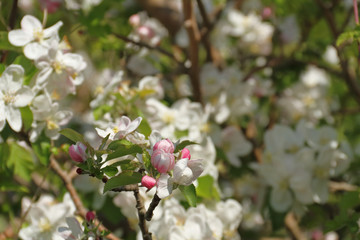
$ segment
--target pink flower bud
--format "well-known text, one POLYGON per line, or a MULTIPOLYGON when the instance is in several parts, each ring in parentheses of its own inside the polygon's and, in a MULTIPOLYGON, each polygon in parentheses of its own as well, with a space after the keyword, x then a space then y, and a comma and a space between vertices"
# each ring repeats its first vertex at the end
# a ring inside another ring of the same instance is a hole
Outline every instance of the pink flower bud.
POLYGON ((140 25, 140 20, 141 22, 140 16, 137 14, 133 14, 131 17, 130 15, 129 22, 133 27, 136 27, 140 25))
POLYGON ((89 210, 86 214, 86 221, 89 221, 87 222, 94 220, 95 219, 95 215, 94 212, 90 211, 89 210))
POLYGON ((69 149, 69 154, 73 161, 80 162, 80 163, 84 162, 87 158, 87 156, 86 151, 85 153, 87 147, 82 143, 81 142, 77 142, 77 143, 70 146, 69 149))
POLYGON ((163 139, 165 140, 161 140, 156 143, 153 148, 153 151, 160 150, 160 149, 164 151, 165 152, 169 153, 173 153, 174 151, 174 144, 168 139, 163 139))
POLYGON ((272 9, 269 7, 265 7, 262 12, 262 16, 264 20, 265 20, 271 17, 272 13, 272 9))
POLYGON ((42 9, 47 9, 48 13, 52 13, 56 12, 61 5, 62 4, 60 0, 40 0, 40 5, 42 9))
POLYGON ((138 26, 137 33, 139 34, 141 39, 147 41, 145 40, 149 40, 154 36, 154 32, 150 27, 146 26, 140 26, 139 28, 138 26))
POLYGON ((156 184, 156 180, 154 178, 147 175, 145 175, 144 177, 143 175, 141 182, 142 186, 146 187, 149 190, 153 188, 156 184))
POLYGON ((174 168, 175 162, 175 158, 173 154, 165 151, 161 149, 158 149, 152 153, 151 160, 152 165, 161 173, 165 173, 172 170, 174 168))
POLYGON ((191 159, 191 155, 189 149, 185 148, 183 149, 182 149, 180 157, 182 158, 186 158, 190 160, 191 159))

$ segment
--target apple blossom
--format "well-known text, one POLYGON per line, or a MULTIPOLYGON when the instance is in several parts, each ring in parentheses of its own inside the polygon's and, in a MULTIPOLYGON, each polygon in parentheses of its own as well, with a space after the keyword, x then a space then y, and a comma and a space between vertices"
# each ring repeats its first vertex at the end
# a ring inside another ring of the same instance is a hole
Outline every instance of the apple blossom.
POLYGON ((73 160, 80 163, 85 161, 87 157, 86 151, 85 153, 87 147, 82 143, 81 142, 77 142, 77 143, 70 146, 69 149, 69 154, 72 159, 73 160))
POLYGON ((147 175, 145 175, 144 177, 143 175, 141 182, 142 186, 146 187, 149 190, 155 186, 156 184, 156 180, 154 178, 147 175))
POLYGON ((153 151, 156 151, 161 149, 162 150, 165 152, 169 153, 173 153, 174 151, 174 144, 170 141, 172 140, 166 139, 159 141, 153 146, 153 151))
POLYGON ((76 209, 74 204, 69 194, 67 192, 63 198, 63 202, 56 203, 55 199, 51 196, 43 195, 36 203, 32 203, 30 199, 26 198, 22 199, 22 210, 24 213, 28 211, 27 215, 24 215, 29 224, 22 227, 19 233, 19 237, 24 240, 43 239, 48 239, 59 240, 63 239, 57 232, 58 228, 65 224, 67 217, 73 216, 76 209))
POLYGON ((28 86, 24 86, 23 83, 24 69, 19 65, 14 64, 7 67, 4 71, 0 77, 0 131, 4 128, 6 120, 10 126, 14 131, 19 132, 22 126, 22 120, 21 113, 19 108, 27 106, 33 100, 34 94, 28 86))
POLYGON ((190 160, 187 158, 182 158, 175 163, 173 174, 173 182, 182 185, 189 185, 193 183, 202 173, 204 169, 203 160, 199 159, 194 160, 190 160))
POLYGON ((175 156, 171 153, 167 152, 162 149, 157 149, 155 152, 154 150, 151 156, 151 162, 154 167, 161 173, 165 173, 172 170, 174 168, 175 162, 175 156))
POLYGON ((191 155, 189 149, 188 148, 184 148, 184 150, 183 148, 181 152, 180 155, 181 153, 180 157, 183 158, 187 158, 189 161, 191 159, 191 155))
POLYGON ((107 127, 105 131, 99 128, 96 128, 96 130, 99 135, 100 136, 104 138, 109 134, 110 134, 109 139, 111 140, 118 139, 122 139, 135 132, 135 131, 141 123, 142 119, 141 117, 137 117, 136 119, 132 120, 126 116, 122 116, 122 117, 118 119, 115 123, 109 123, 110 127, 107 127))
POLYGON ((40 21, 36 18, 30 15, 25 15, 21 21, 21 29, 13 30, 9 32, 8 37, 10 43, 16 46, 24 46, 24 53, 26 57, 33 60, 37 59, 42 56, 47 55, 49 46, 48 40, 52 38, 54 39, 58 39, 58 29, 64 24, 60 21, 54 25, 46 29, 44 29, 40 21))

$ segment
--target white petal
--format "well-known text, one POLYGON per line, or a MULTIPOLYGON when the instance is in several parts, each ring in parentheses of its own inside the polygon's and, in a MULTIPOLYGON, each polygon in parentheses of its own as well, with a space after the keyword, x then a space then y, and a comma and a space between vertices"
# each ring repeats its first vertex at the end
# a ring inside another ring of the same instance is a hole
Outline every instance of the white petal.
POLYGON ((60 59, 67 68, 73 69, 77 72, 79 72, 83 71, 86 67, 86 62, 84 62, 83 58, 81 55, 72 53, 65 53, 67 54, 63 54, 60 58, 59 56, 60 59))
POLYGON ((30 15, 25 15, 21 21, 21 29, 30 34, 34 34, 35 31, 41 31, 42 29, 42 25, 40 21, 36 18, 30 15))
POLYGON ((64 22, 60 21, 58 22, 54 25, 46 29, 44 29, 43 34, 44 32, 44 37, 47 38, 48 38, 54 35, 57 35, 60 27, 64 24, 62 23, 64 22))
POLYGON ((28 86, 24 86, 16 92, 16 99, 14 103, 12 104, 16 107, 24 107, 29 104, 32 100, 34 96, 34 94, 31 89, 28 86))
POLYGON ((23 67, 19 65, 14 64, 9 66, 8 66, 2 74, 0 82, 0 89, 4 90, 5 92, 9 91, 13 92, 18 90, 21 86, 23 81, 24 71, 23 67))
POLYGON ((276 211, 280 212, 284 212, 289 209, 292 203, 292 196, 289 190, 285 189, 285 190, 278 188, 274 188, 271 192, 270 199, 271 205, 276 211))
MULTIPOLYGON (((5 119, 6 121, 5 117, 5 114, 0 114, 0 131, 2 131, 5 125, 5 119)), ((4 113, 5 112, 5 108, 3 102, 0 102, 0 113, 4 113)))
POLYGON ((83 232, 81 226, 77 220, 76 218, 72 217, 68 217, 67 216, 66 221, 72 233, 72 235, 78 238, 80 238, 82 236, 83 232))
POLYGON ((22 126, 22 122, 21 113, 19 109, 14 108, 10 106, 9 105, 6 109, 5 107, 7 121, 10 126, 15 132, 19 132, 20 131, 22 126))
POLYGON ((38 59, 43 56, 47 54, 48 54, 48 48, 47 48, 39 43, 35 42, 34 42, 27 44, 24 48, 24 55, 28 58, 32 60, 34 60, 38 59))
POLYGON ((8 37, 9 42, 13 45, 16 46, 24 46, 33 40, 33 36, 20 29, 16 29, 18 30, 13 30, 9 32, 8 37))
POLYGON ((56 113, 54 117, 58 122, 59 125, 64 125, 68 123, 71 119, 73 115, 74 114, 70 111, 63 110, 65 111, 60 111, 56 113))
POLYGON ((188 161, 188 166, 192 171, 195 179, 194 180, 200 176, 204 170, 205 166, 204 168, 204 161, 201 159, 195 159, 188 161))
POLYGON ((157 181, 157 195, 162 199, 167 197, 171 194, 172 190, 172 184, 170 178, 171 177, 167 174, 161 174, 160 178, 157 181))
POLYGON ((38 73, 36 80, 36 85, 40 86, 38 87, 43 87, 44 85, 47 81, 47 80, 53 71, 54 70, 50 67, 47 67, 43 69, 38 73))
POLYGON ((139 117, 137 118, 130 123, 127 128, 127 133, 130 133, 136 130, 140 124, 142 120, 142 119, 143 118, 139 117))

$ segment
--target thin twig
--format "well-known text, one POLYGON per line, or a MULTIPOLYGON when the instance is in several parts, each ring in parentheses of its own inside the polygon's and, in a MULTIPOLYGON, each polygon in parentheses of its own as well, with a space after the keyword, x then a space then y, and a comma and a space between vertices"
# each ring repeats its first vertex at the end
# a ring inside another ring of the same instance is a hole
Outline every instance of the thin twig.
POLYGON ((176 58, 172 53, 158 46, 152 46, 144 42, 138 41, 136 41, 123 35, 115 33, 112 34, 119 39, 123 40, 123 41, 131 43, 138 46, 143 47, 148 49, 157 51, 175 61, 177 64, 182 65, 184 64, 176 58))
POLYGON ((153 217, 153 212, 160 202, 162 200, 157 196, 159 195, 155 194, 149 207, 146 213, 146 216, 145 217, 147 221, 151 221, 152 217, 153 217))
POLYGON ((184 21, 184 25, 188 35, 189 41, 189 58, 191 65, 189 70, 189 74, 191 81, 193 92, 194 100, 198 102, 202 103, 202 96, 200 84, 199 71, 199 44, 201 37, 197 24, 194 12, 192 0, 183 0, 184 21))
POLYGON ((329 182, 330 191, 334 192, 339 191, 356 191, 360 188, 358 186, 354 185, 344 182, 337 182, 333 181, 329 182))
POLYGON ((302 232, 295 217, 294 213, 290 212, 286 215, 285 220, 285 224, 288 229, 294 237, 294 239, 299 240, 305 240, 307 239, 303 233, 302 232))
MULTIPOLYGON (((52 154, 50 157, 50 165, 51 167, 55 172, 62 180, 64 182, 65 186, 69 193, 75 205, 79 215, 85 219, 87 211, 82 202, 76 190, 73 185, 71 180, 68 176, 68 173, 63 170, 57 162, 54 156, 52 154)), ((103 225, 98 222, 100 221, 95 220, 95 225, 99 225, 99 230, 102 231, 107 231, 107 230, 103 225)), ((106 236, 107 239, 114 240, 121 240, 113 234, 111 233, 106 236)))
POLYGON ((116 192, 123 192, 136 191, 134 190, 138 189, 138 185, 137 184, 133 184, 131 185, 127 185, 112 189, 111 191, 116 192))
POLYGON ((358 11, 357 0, 353 0, 354 14, 356 24, 359 25, 359 20, 358 11))
POLYGON ((146 214, 143 202, 139 193, 139 189, 137 185, 133 192, 136 200, 136 207, 138 212, 139 220, 139 226, 141 230, 142 234, 144 240, 152 240, 152 236, 151 233, 148 232, 148 230, 145 219, 145 214, 146 214))

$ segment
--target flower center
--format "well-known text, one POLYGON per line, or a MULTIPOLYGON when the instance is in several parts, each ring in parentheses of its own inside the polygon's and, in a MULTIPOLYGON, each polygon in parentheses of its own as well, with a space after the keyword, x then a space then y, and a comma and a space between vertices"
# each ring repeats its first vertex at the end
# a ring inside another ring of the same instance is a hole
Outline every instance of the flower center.
POLYGON ((61 74, 63 69, 64 69, 64 66, 58 61, 54 61, 52 65, 53 68, 57 74, 61 74))
POLYGON ((4 97, 3 95, 3 100, 5 103, 6 104, 10 104, 15 102, 16 98, 16 97, 15 93, 11 92, 7 92, 9 93, 5 93, 4 97))
POLYGON ((170 124, 174 122, 175 118, 174 116, 171 112, 167 112, 163 114, 162 119, 166 124, 170 124))
POLYGON ((49 220, 42 218, 39 223, 39 225, 38 225, 42 233, 43 232, 47 232, 51 231, 52 227, 52 226, 49 221, 49 220))
POLYGON ((35 41, 40 42, 43 40, 44 35, 42 29, 38 29, 34 30, 34 35, 35 41))
POLYGON ((48 120, 47 123, 47 128, 50 130, 54 130, 59 128, 59 125, 55 122, 52 120, 48 120))

